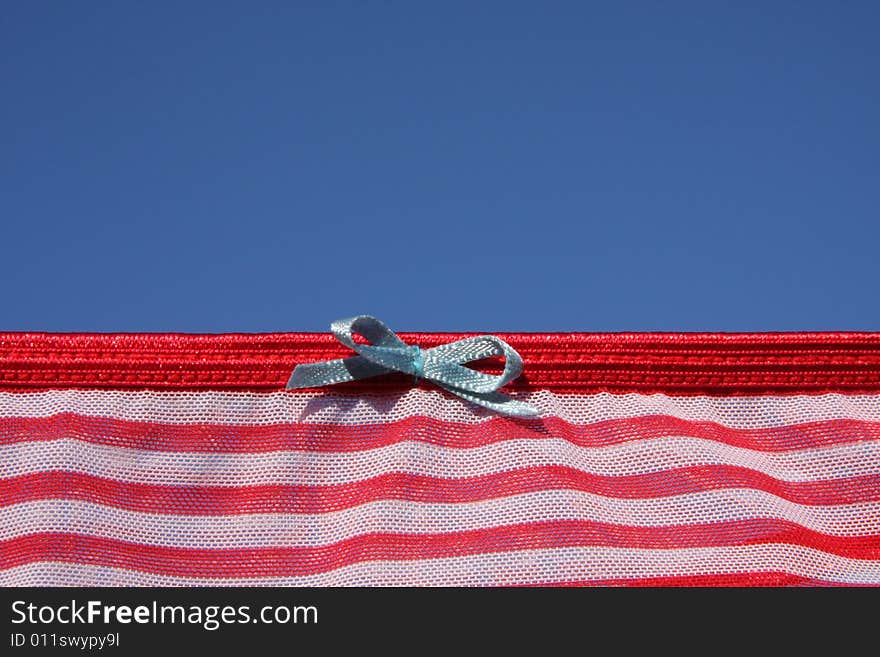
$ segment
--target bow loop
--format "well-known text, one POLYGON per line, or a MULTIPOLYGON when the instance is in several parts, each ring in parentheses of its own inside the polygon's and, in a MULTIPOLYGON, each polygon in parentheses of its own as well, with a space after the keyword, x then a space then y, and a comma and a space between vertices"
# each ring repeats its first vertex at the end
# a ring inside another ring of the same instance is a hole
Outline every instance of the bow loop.
POLYGON ((292 373, 286 389, 314 387, 359 379, 397 371, 432 381, 450 392, 479 405, 507 414, 523 417, 539 415, 538 409, 513 399, 498 391, 502 386, 516 378, 522 373, 523 363, 519 353, 498 337, 489 335, 467 338, 425 350, 416 345, 408 345, 383 323, 374 317, 364 315, 335 321, 331 325, 331 331, 340 342, 359 355, 334 361, 298 365, 292 373), (464 366, 464 364, 496 356, 504 357, 505 365, 501 375, 491 375, 464 366), (370 344, 355 343, 354 334, 363 336, 370 344))
POLYGON ((416 364, 416 358, 421 356, 413 350, 419 347, 411 347, 404 342, 380 320, 369 316, 360 316, 332 322, 331 330, 337 339, 367 360, 382 367, 415 375, 421 371, 416 364), (359 334, 371 343, 366 345, 354 341, 354 334, 359 334))
POLYGON ((442 379, 460 380, 471 392, 484 393, 494 392, 521 375, 523 364, 520 355, 502 340, 494 336, 487 335, 468 338, 437 347, 430 352, 436 352, 437 370, 442 373, 442 379), (500 375, 491 375, 463 366, 463 364, 498 356, 504 357, 504 369, 500 375))

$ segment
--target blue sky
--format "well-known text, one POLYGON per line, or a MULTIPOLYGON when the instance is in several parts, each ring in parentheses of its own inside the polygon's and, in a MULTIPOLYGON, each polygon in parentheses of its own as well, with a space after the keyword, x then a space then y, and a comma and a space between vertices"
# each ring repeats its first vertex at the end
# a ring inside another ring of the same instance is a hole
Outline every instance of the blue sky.
POLYGON ((648 331, 880 330, 878 237, 880 188, 880 2, 444 2, 207 2, 7 3, 0 15, 0 205, 3 278, 0 330, 248 332, 325 329, 334 318, 370 312, 399 330, 648 331))

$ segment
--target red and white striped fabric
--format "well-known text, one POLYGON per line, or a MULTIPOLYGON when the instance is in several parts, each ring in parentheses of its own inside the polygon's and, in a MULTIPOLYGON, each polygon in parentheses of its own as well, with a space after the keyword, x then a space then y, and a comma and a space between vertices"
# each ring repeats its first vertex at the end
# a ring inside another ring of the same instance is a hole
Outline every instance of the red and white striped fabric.
MULTIPOLYGON (((330 335, 72 335, 0 333, 0 584, 10 586, 87 585, 450 585, 691 584, 697 585, 880 584, 880 334, 499 334, 525 358, 525 374, 509 391, 541 409, 540 419, 504 418, 432 387, 394 375, 323 389, 287 393, 283 386, 294 365, 347 355, 330 335)), ((408 343, 429 347, 465 336, 449 334, 400 334, 408 343)))

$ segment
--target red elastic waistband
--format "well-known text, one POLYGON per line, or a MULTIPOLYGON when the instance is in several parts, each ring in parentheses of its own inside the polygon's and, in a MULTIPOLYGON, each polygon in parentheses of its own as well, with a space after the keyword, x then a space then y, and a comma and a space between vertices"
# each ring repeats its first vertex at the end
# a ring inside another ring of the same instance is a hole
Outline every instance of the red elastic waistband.
MULTIPOLYGON (((515 390, 547 389, 565 393, 600 391, 687 394, 817 393, 826 392, 863 393, 880 392, 880 333, 626 333, 604 334, 576 333, 495 333, 522 354, 526 371, 509 388, 515 390)), ((52 388, 105 388, 171 390, 234 390, 267 391, 283 389, 294 365, 352 355, 330 335, 310 333, 197 335, 187 334, 84 334, 0 333, 0 390, 22 391, 52 388)), ((385 390, 411 384, 410 377, 390 375, 337 387, 346 390, 385 390)), ((426 333, 399 333, 406 342, 429 347, 477 334, 426 333)), ((485 363, 484 371, 498 371, 498 364, 485 363)))

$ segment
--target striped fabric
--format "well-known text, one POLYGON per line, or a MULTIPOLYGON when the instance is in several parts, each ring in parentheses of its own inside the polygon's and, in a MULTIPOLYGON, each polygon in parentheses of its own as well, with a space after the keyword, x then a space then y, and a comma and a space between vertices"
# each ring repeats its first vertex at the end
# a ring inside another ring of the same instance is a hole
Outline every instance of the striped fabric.
MULTIPOLYGON (((0 584, 10 586, 83 585, 455 585, 690 584, 697 585, 880 584, 880 334, 714 335, 503 335, 525 357, 526 375, 511 392, 542 410, 537 420, 502 417, 426 385, 412 388, 403 376, 304 392, 282 391, 293 365, 345 354, 313 333, 266 336, 57 336, 41 334, 0 334, 0 584)), ((409 342, 430 345, 461 336, 401 334, 409 342)))

